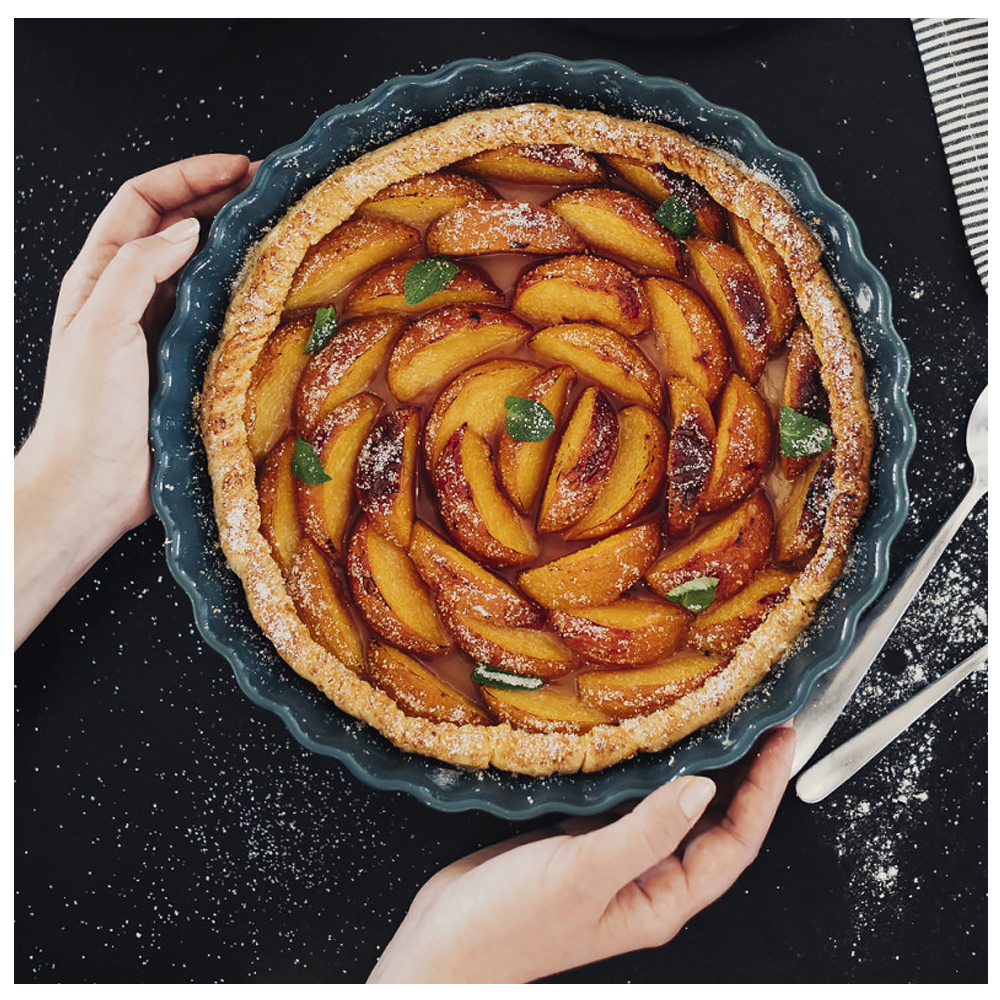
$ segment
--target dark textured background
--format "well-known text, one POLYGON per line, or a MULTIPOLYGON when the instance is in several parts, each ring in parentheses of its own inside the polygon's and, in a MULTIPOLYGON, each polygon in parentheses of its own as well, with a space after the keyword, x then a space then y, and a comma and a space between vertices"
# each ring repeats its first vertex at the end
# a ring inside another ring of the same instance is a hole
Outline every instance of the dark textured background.
MULTIPOLYGON (((644 74, 672 76, 755 119, 770 139, 810 161, 825 191, 855 216, 869 256, 894 290, 894 320, 913 357, 910 395, 920 438, 910 472, 911 516, 895 547, 892 576, 916 554, 959 500, 972 476, 964 447, 965 419, 986 379, 987 301, 967 251, 912 32, 906 20, 709 21, 330 21, 315 22, 19 21, 15 27, 15 449, 28 432, 38 405, 57 284, 99 210, 123 180, 165 162, 208 150, 244 152, 255 158, 299 137, 321 111, 362 96, 391 75, 429 71, 454 59, 545 51, 569 59, 610 58, 644 74)), ((334 762, 300 748, 277 720, 241 695, 227 665, 199 639, 187 600, 162 558, 163 531, 155 519, 125 538, 64 600, 16 655, 15 980, 22 982, 362 982, 422 881, 445 863, 519 829, 485 814, 437 814, 403 794, 371 791, 334 762)), ((788 792, 760 858, 728 895, 691 921, 671 944, 558 975, 560 982, 986 982, 986 674, 981 671, 908 731, 887 753, 821 805, 806 806, 788 792)), ((986 513, 984 501, 954 543, 825 747, 831 747, 986 641, 986 513)))

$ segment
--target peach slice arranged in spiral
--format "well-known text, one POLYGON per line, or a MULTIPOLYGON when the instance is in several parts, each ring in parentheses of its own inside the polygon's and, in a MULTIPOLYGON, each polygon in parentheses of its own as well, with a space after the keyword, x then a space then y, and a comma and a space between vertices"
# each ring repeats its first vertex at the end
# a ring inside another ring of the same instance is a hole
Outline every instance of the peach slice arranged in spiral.
POLYGON ((432 174, 423 174, 397 182, 385 188, 359 207, 358 212, 362 216, 387 218, 413 226, 424 228, 446 213, 470 201, 490 198, 490 192, 481 184, 472 178, 448 172, 439 172, 432 174))
POLYGON ((545 255, 579 253, 586 250, 586 243, 573 227, 548 208, 528 202, 516 202, 504 200, 486 200, 468 203, 453 210, 440 218, 428 229, 425 240, 428 253, 436 255, 469 256, 503 253, 523 253, 545 255))
POLYGON ((455 169, 487 180, 495 180, 526 184, 565 185, 599 183, 605 179, 606 173, 597 158, 573 145, 563 144, 535 144, 525 143, 510 145, 477 153, 456 164, 455 169))
POLYGON ((611 717, 597 708, 587 705, 576 694, 545 687, 532 691, 505 690, 483 687, 483 694, 490 709, 498 718, 518 728, 541 733, 583 733, 598 725, 607 724, 613 721, 611 717))

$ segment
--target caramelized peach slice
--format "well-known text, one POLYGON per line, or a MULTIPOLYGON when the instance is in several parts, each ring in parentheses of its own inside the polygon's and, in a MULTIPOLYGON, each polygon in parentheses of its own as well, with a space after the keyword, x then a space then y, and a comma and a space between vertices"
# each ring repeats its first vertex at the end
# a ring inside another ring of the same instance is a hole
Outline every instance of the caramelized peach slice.
POLYGON ((700 238, 692 238, 686 242, 694 273, 711 303, 723 320, 737 365, 746 378, 754 385, 759 380, 767 360, 772 334, 764 297, 754 271, 740 252, 727 244, 700 238))
POLYGON ((294 554, 287 580, 289 594, 301 619, 314 639, 353 672, 361 674, 363 667, 362 645, 360 635, 346 599, 342 585, 319 548, 309 538, 303 538, 294 554))
POLYGON ((420 430, 420 411, 413 407, 401 407, 384 416, 373 426, 360 450, 356 464, 356 490, 360 505, 378 530, 397 545, 404 548, 409 544, 415 516, 416 482, 420 430))
POLYGON ((423 522, 416 520, 408 553, 420 575, 430 588, 438 605, 466 611, 472 610, 481 617, 509 627, 536 627, 542 624, 545 616, 538 606, 528 601, 511 585, 485 568, 448 542, 423 522))
POLYGON ((716 600, 724 599, 743 587, 764 562, 769 553, 774 532, 774 517, 769 501, 759 492, 680 546, 668 550, 653 563, 645 574, 646 581, 655 592, 665 596, 683 583, 702 578, 717 578, 716 600))
POLYGON ((660 546, 660 525, 654 520, 630 527, 585 547, 518 574, 518 583, 524 593, 544 606, 553 609, 569 609, 578 607, 610 604, 641 578, 655 558, 660 546))
POLYGON ((769 351, 775 350, 789 335, 796 321, 798 309, 795 293, 784 262, 771 244, 762 236, 754 231, 748 222, 740 217, 731 214, 729 222, 734 244, 743 255, 756 275, 763 295, 768 316, 770 329, 769 351))
POLYGON ((566 144, 514 144, 473 155, 457 164, 455 169, 486 179, 528 184, 563 185, 599 183, 605 179, 605 171, 596 158, 578 147, 566 144))
POLYGON ((358 214, 363 216, 388 218, 415 227, 424 228, 448 212, 470 201, 487 199, 491 196, 490 192, 473 178, 446 172, 428 173, 391 184, 359 207, 358 214))
POLYGON ((624 527, 645 511, 661 490, 666 470, 668 437, 665 427, 656 415, 643 406, 629 406, 618 413, 619 441, 614 460, 602 487, 589 509, 565 534, 571 540, 594 539, 608 535, 624 527))
POLYGON ((696 652, 683 652, 659 663, 634 669, 591 671, 580 674, 577 679, 579 694, 583 702, 617 720, 649 714, 667 706, 700 686, 725 663, 723 658, 696 652))
POLYGON ((670 420, 668 425, 667 482, 668 535, 673 539, 687 534, 693 526, 713 468, 713 458, 716 452, 716 424, 707 400, 695 386, 682 378, 667 378, 667 388, 670 405, 670 420))
POLYGON ((295 425, 300 435, 309 438, 321 420, 343 402, 369 387, 375 380, 387 359, 395 341, 407 325, 406 318, 390 315, 381 315, 361 319, 345 324, 326 346, 313 356, 306 367, 296 390, 294 406, 295 425))
POLYGON ((524 396, 532 382, 544 370, 538 365, 527 361, 511 359, 494 359, 467 369, 450 382, 439 395, 425 423, 424 436, 424 458, 427 471, 432 473, 441 449, 457 428, 465 424, 486 439, 490 439, 505 424, 505 400, 509 395, 524 396))
POLYGON ((487 200, 466 203, 438 219, 428 230, 425 239, 428 253, 438 255, 464 256, 515 252, 541 255, 579 253, 586 250, 586 242, 565 220, 547 208, 527 202, 500 200, 487 200))
POLYGON ((392 313, 414 316, 447 305, 462 304, 504 306, 504 295, 487 276, 469 265, 458 263, 459 270, 441 290, 416 303, 408 303, 405 298, 404 284, 406 273, 415 261, 408 258, 388 264, 359 281, 350 292, 344 305, 344 315, 351 316, 392 313))
POLYGON ((528 343, 529 350, 543 358, 571 365, 583 376, 596 382, 609 391, 629 402, 645 405, 657 410, 663 405, 663 393, 658 370, 641 349, 630 339, 612 329, 595 323, 572 323, 548 327, 535 334, 528 343))
POLYGON ((702 510, 709 512, 723 509, 742 499, 758 486, 772 462, 773 446, 773 423, 769 408, 758 392, 739 373, 732 373, 717 406, 717 438, 714 461, 702 499, 702 510))
POLYGON ((536 326, 552 326, 570 322, 596 322, 614 329, 627 336, 638 336, 650 327, 650 315, 638 279, 623 266, 607 259, 580 255, 553 258, 530 269, 519 278, 514 291, 513 311, 536 326))
POLYGON ((516 728, 543 733, 584 733, 596 726, 612 722, 611 717, 598 709, 587 705, 576 694, 553 688, 544 687, 533 691, 506 690, 484 687, 483 694, 489 707, 496 717, 516 728))
POLYGON ((410 653, 429 657, 448 651, 452 642, 440 619, 430 592, 407 553, 379 533, 368 519, 363 517, 353 531, 348 548, 346 571, 356 605, 372 629, 381 637, 410 653))
POLYGON ((258 471, 257 482, 261 520, 261 533, 269 544, 273 555, 283 572, 287 572, 304 533, 296 503, 296 493, 297 481, 292 472, 292 459, 295 447, 295 436, 287 436, 266 456, 258 471))
POLYGON ((624 191, 606 188, 588 188, 561 194, 549 202, 548 206, 571 225, 595 251, 613 255, 635 273, 646 275, 663 275, 675 278, 684 277, 685 265, 680 246, 674 236, 657 222, 652 209, 646 201, 624 191))
POLYGON ((416 660, 399 650, 373 639, 369 644, 366 659, 366 673, 371 682, 388 694, 407 715, 429 719, 435 722, 459 725, 486 725, 493 721, 487 713, 458 691, 451 687, 416 660))
POLYGON ((538 543, 497 483, 490 445, 467 425, 461 425, 443 447, 433 473, 433 485, 437 495, 439 512, 448 530, 466 552, 489 565, 499 567, 515 567, 528 565, 538 553, 538 543))
POLYGON ((704 652, 723 655, 731 652, 749 637, 763 621, 771 609, 787 597, 788 589, 796 577, 796 573, 770 568, 760 571, 748 585, 724 601, 716 604, 695 617, 688 632, 687 642, 704 652))
POLYGON ((311 357, 303 352, 312 330, 312 319, 301 319, 280 325, 270 336, 252 369, 244 415, 249 446, 255 462, 268 453, 291 428, 294 393, 302 374, 311 357))
POLYGON ((332 411, 320 422, 312 438, 317 456, 329 480, 317 485, 295 481, 297 509, 305 532, 326 554, 341 559, 345 552, 345 537, 348 523, 355 509, 355 473, 358 454, 383 405, 379 397, 362 392, 346 401, 332 411))
MULTIPOLYGON (((517 508, 524 514, 529 513, 542 489, 558 439, 555 433, 540 441, 521 441, 501 431, 497 451, 498 473, 505 492, 517 508)), ((560 425, 570 390, 576 378, 574 370, 570 366, 562 365, 544 371, 529 384, 521 397, 540 403, 553 415, 556 427, 560 425)))
POLYGON ((664 165, 621 156, 608 154, 603 157, 612 171, 632 186, 657 207, 670 197, 680 197, 694 212, 697 222, 697 235, 721 241, 726 234, 726 215, 722 209, 699 184, 684 175, 672 171, 664 165))
POLYGON ((581 394, 561 436, 543 493, 537 520, 538 532, 552 533, 566 530, 586 513, 603 487, 618 446, 618 417, 604 392, 591 385, 581 394))
POLYGON ((716 316, 700 296, 687 285, 665 278, 648 278, 643 281, 643 289, 649 304, 656 344, 664 375, 684 378, 697 387, 711 404, 721 391, 729 369, 730 353, 725 334, 716 316))
MULTIPOLYGON (((820 362, 814 347, 812 333, 803 321, 799 321, 790 336, 785 377, 782 390, 782 404, 797 412, 814 419, 829 423, 829 399, 820 375, 820 362)), ((810 457, 789 457, 779 453, 779 458, 784 472, 790 478, 796 477, 808 467, 811 461, 810 457)))
POLYGON ((656 599, 623 597, 607 605, 551 612, 551 621, 568 647, 584 661, 599 664, 619 666, 643 664, 667 657, 677 649, 688 627, 688 616, 679 606, 656 599))
POLYGON ((827 452, 812 459, 806 471, 797 478, 780 512, 776 530, 775 561, 801 567, 810 559, 821 541, 826 515, 833 492, 833 474, 835 470, 835 453, 832 447, 827 452))
POLYGON ((497 351, 512 351, 528 338, 532 331, 529 325, 506 310, 494 307, 456 305, 442 307, 416 319, 396 342, 388 363, 387 378, 389 388, 399 400, 409 401, 439 388, 474 361, 497 351))
POLYGON ((353 281, 379 265, 408 253, 420 243, 420 234, 416 229, 403 223, 387 219, 353 218, 337 227, 308 250, 295 273, 285 306, 288 311, 328 304, 353 281))

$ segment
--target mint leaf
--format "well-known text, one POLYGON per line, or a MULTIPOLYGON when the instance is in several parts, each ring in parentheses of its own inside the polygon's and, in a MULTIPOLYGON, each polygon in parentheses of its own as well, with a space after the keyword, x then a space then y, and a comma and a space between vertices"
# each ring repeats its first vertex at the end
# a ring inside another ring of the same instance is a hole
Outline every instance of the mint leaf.
POLYGON ((471 674, 472 680, 481 685, 499 689, 514 690, 535 690, 543 686, 545 682, 541 677, 518 674, 480 662, 476 664, 471 674))
POLYGON ((675 195, 666 199, 654 213, 654 217, 659 224, 679 238, 686 238, 694 232, 697 226, 697 217, 686 200, 675 195))
POLYGON ((293 474, 303 484, 313 486, 330 481, 331 477, 326 473, 313 447, 303 437, 298 437, 295 443, 291 466, 293 474))
POLYGON ((828 450, 832 444, 832 431, 826 423, 797 412, 786 405, 782 405, 779 420, 779 432, 780 450, 785 456, 794 458, 807 457, 820 454, 828 450))
POLYGON ((508 396, 505 400, 505 430, 513 439, 523 442, 536 442, 546 440, 555 430, 555 417, 543 404, 530 399, 516 396, 508 396))
POLYGON ((416 305, 445 288, 459 270, 458 266, 443 257, 428 257, 417 261, 408 268, 404 278, 404 299, 407 305, 416 305))
POLYGON ((331 306, 317 309, 310 335, 304 348, 304 354, 313 354, 319 352, 332 338, 338 327, 338 322, 335 307, 331 306))
POLYGON ((664 595, 666 599, 692 612, 701 612, 710 606, 715 599, 719 579, 712 577, 701 577, 684 582, 664 595))

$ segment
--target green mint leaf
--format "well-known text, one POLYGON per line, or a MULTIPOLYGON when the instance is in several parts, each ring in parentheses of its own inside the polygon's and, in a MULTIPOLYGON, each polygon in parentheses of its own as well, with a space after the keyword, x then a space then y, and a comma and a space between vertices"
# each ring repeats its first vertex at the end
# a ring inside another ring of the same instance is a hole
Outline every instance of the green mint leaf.
POLYGON ((526 442, 536 442, 546 440, 555 430, 555 419, 552 413, 542 404, 533 400, 516 396, 508 396, 505 400, 505 428, 508 435, 517 441, 526 442))
POLYGON ((313 354, 319 352, 332 338, 338 327, 338 320, 334 306, 317 308, 310 335, 304 349, 304 354, 313 354))
POLYGON ((779 420, 779 430, 780 450, 785 456, 794 458, 814 456, 827 451, 832 444, 832 432, 830 427, 823 422, 797 412, 782 404, 779 420))
POLYGON ((293 474, 303 484, 313 486, 330 481, 331 477, 326 473, 313 447, 303 437, 298 437, 295 443, 291 466, 293 474))
POLYGON ((417 261, 408 268, 404 278, 404 299, 407 305, 416 305, 445 288, 459 270, 458 266, 443 257, 428 257, 417 261))
POLYGON ((520 675, 491 665, 486 663, 478 662, 471 674, 472 680, 481 685, 494 688, 510 690, 536 690, 544 685, 544 681, 541 677, 526 675, 520 675))
POLYGON ((715 599, 719 579, 712 577, 700 577, 681 584, 664 595, 666 599, 692 612, 701 612, 710 606, 715 599))
POLYGON ((676 195, 668 198, 661 204, 654 214, 654 217, 659 224, 679 238, 686 238, 694 232, 697 226, 697 220, 694 212, 684 199, 676 195))

